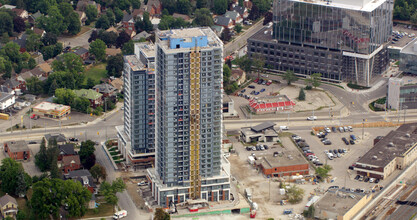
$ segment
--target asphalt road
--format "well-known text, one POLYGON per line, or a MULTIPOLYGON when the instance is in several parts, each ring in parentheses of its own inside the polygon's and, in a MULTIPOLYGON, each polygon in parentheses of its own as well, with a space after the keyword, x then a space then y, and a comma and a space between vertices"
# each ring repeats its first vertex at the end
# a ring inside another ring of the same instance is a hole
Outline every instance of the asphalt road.
POLYGON ((262 29, 263 25, 263 20, 265 19, 261 19, 261 20, 254 24, 248 29, 240 35, 233 40, 234 41, 227 43, 229 44, 224 45, 224 57, 228 56, 246 45, 247 43, 247 39, 253 35, 261 29, 262 29))

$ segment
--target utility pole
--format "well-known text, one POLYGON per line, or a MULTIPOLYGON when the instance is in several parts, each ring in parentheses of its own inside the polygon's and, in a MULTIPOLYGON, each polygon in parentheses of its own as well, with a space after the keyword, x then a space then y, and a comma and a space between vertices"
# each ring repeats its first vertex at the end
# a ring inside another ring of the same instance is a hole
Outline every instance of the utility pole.
POLYGON ((367 119, 363 119, 362 126, 363 124, 362 135, 362 141, 364 138, 364 123, 366 120, 367 119))
POLYGON ((287 121, 288 125, 289 123, 290 111, 289 113, 288 111, 287 121))
POLYGON ((403 105, 404 113, 404 125, 406 121, 406 109, 409 107, 405 105, 404 107, 403 105))

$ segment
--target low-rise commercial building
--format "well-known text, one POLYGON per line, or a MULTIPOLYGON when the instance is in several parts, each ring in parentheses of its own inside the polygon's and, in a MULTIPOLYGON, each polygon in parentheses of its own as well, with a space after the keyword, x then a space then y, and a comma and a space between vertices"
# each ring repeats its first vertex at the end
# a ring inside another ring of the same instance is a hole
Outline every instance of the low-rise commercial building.
POLYGON ((9 141, 4 144, 4 150, 8 155, 11 159, 16 160, 29 160, 30 158, 30 151, 25 141, 21 140, 19 141, 9 141))
POLYGON ((237 113, 234 108, 234 103, 233 99, 231 99, 228 95, 224 95, 223 97, 222 104, 223 102, 222 111, 223 117, 228 117, 237 116, 237 113))
POLYGON ((417 74, 417 38, 409 43, 403 48, 401 49, 400 54, 399 70, 403 72, 415 74, 417 74))
POLYGON ((315 218, 322 219, 327 219, 348 220, 353 219, 354 216, 373 198, 372 194, 366 194, 359 192, 353 192, 349 191, 342 189, 344 190, 329 190, 320 200, 316 202, 314 206, 315 210, 315 218))
POLYGON ((290 150, 278 152, 278 154, 270 155, 263 156, 262 159, 257 161, 256 164, 262 171, 263 174, 270 177, 272 176, 277 177, 299 175, 309 175, 309 163, 303 155, 299 151, 294 149, 295 150, 290 150))
POLYGON ((42 117, 53 118, 57 118, 57 119, 65 117, 70 114, 71 110, 71 107, 65 105, 52 103, 50 102, 43 102, 33 107, 32 111, 33 113, 34 114, 42 117))
POLYGON ((417 123, 410 124, 405 124, 401 126, 396 130, 392 131, 379 141, 363 156, 357 161, 354 170, 360 175, 381 179, 385 179, 387 177, 397 169, 402 170, 412 163, 417 159, 417 123))
POLYGON ((251 99, 249 102, 249 106, 252 112, 256 114, 260 114, 273 113, 285 111, 291 111, 295 105, 295 103, 289 99, 286 95, 281 95, 277 96, 270 96, 259 98, 251 99))
POLYGON ((391 78, 389 79, 388 90, 388 103, 387 107, 390 109, 402 110, 405 109, 417 109, 417 84, 413 83, 408 83, 408 84, 401 78, 391 78))
POLYGON ((269 122, 264 122, 264 123, 251 127, 245 127, 241 128, 241 132, 240 136, 243 141, 247 143, 252 142, 262 141, 267 142, 276 142, 279 140, 278 133, 274 130, 275 123, 269 122))
POLYGON ((0 110, 3 111, 12 106, 15 104, 15 98, 14 94, 0 92, 0 110))

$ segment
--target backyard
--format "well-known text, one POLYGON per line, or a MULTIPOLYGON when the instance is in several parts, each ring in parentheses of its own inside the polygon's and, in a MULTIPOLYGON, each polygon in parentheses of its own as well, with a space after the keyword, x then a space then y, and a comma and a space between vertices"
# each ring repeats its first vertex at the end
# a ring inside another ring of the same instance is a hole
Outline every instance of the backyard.
POLYGON ((85 74, 84 86, 87 82, 88 78, 89 78, 93 79, 96 84, 100 83, 100 80, 107 77, 106 63, 101 63, 96 65, 95 65, 88 69, 87 68, 84 74, 85 74))

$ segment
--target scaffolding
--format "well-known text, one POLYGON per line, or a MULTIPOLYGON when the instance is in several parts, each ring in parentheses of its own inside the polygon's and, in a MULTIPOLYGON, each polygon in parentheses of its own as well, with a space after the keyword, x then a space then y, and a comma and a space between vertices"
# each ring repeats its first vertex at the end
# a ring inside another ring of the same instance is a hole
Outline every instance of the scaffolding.
POLYGON ((200 199, 201 189, 200 164, 200 55, 199 48, 195 47, 191 52, 190 57, 190 187, 189 191, 191 199, 200 199))

